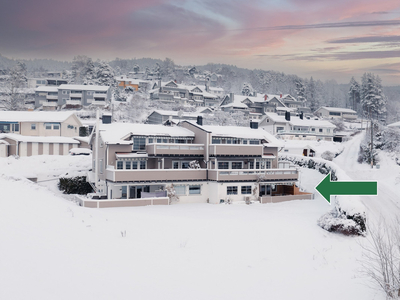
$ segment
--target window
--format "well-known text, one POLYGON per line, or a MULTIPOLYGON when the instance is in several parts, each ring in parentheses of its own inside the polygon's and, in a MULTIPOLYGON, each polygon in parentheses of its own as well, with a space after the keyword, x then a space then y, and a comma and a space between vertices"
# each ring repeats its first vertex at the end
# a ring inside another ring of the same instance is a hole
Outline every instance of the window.
POLYGON ((271 167, 271 161, 266 161, 266 169, 270 169, 271 167))
POLYGON ((103 159, 100 159, 99 162, 99 170, 100 174, 103 174, 103 159))
POLYGON ((36 130, 36 124, 31 124, 31 130, 36 130))
POLYGON ((242 186, 241 189, 241 194, 251 194, 252 192, 251 186, 242 186))
POLYGON ((325 130, 329 133, 330 133, 330 129, 325 130))
POLYGON ((201 194, 201 186, 199 185, 192 185, 194 186, 189 186, 189 194, 201 194))
POLYGON ((161 139, 157 139, 157 143, 161 143, 161 139))
POLYGON ((137 161, 133 161, 132 164, 132 169, 137 169, 138 167, 138 162, 137 161))
POLYGON ((125 164, 125 169, 131 169, 131 161, 126 161, 125 164))
POLYGON ((311 131, 314 132, 315 132, 315 128, 311 128, 311 131))
POLYGON ((123 161, 117 161, 117 169, 123 169, 123 161))
POLYGON ((179 169, 179 162, 173 162, 173 169, 179 169))
POLYGON ((329 112, 329 115, 338 116, 342 115, 341 114, 340 112, 329 112))
POLYGON ((242 162, 232 162, 232 169, 242 169, 242 162))
POLYGON ((255 145, 259 145, 259 140, 250 140, 249 144, 255 145))
POLYGON ((136 151, 141 150, 145 150, 146 140, 146 138, 142 137, 134 137, 133 140, 133 148, 134 152, 136 149, 136 151))
POLYGON ((59 130, 60 128, 59 124, 54 124, 53 127, 54 130, 59 130))
POLYGON ((51 130, 52 128, 51 124, 46 124, 45 127, 46 130, 51 130))
POLYGON ((212 140, 212 144, 220 144, 221 142, 221 140, 217 138, 213 138, 212 140))
POLYGON ((186 186, 184 185, 174 185, 174 189, 175 189, 177 195, 186 195, 186 186))
POLYGON ((175 143, 185 143, 185 140, 181 139, 177 139, 176 138, 175 143))
POLYGON ((228 186, 227 189, 227 195, 236 195, 238 194, 238 190, 237 186, 228 186))
POLYGON ((149 138, 148 141, 149 143, 153 143, 153 138, 149 138))
POLYGON ((249 162, 249 169, 254 169, 254 162, 249 162))
POLYGON ((260 169, 260 162, 256 162, 256 169, 260 169))
POLYGON ((181 163, 182 169, 189 169, 189 162, 183 162, 181 163))
POLYGON ((322 133, 323 131, 322 127, 321 129, 320 127, 319 132, 322 133))
POLYGON ((242 144, 247 144, 248 141, 245 139, 242 141, 242 144))
POLYGON ((229 162, 218 162, 218 169, 229 169, 229 162))
POLYGON ((19 124, 14 124, 14 132, 18 132, 19 130, 19 124))
POLYGON ((140 169, 146 169, 146 161, 140 161, 140 169))

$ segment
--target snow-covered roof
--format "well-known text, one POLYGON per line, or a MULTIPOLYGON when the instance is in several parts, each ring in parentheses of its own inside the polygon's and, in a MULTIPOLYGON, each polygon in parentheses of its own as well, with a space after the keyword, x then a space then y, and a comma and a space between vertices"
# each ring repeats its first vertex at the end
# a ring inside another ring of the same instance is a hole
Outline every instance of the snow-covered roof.
POLYGON ((4 134, 0 134, 0 139, 7 138, 21 142, 28 142, 49 143, 53 143, 72 144, 80 144, 80 142, 74 139, 75 138, 56 136, 27 136, 16 134, 10 133, 6 133, 4 134))
POLYGON ((350 113, 356 114, 356 111, 352 110, 353 109, 343 108, 332 107, 328 107, 322 106, 324 107, 320 107, 317 111, 321 109, 324 109, 331 112, 335 112, 350 113))
POLYGON ((100 124, 99 128, 102 139, 105 143, 111 144, 115 144, 117 143, 122 144, 131 143, 131 141, 125 141, 122 139, 130 135, 153 136, 178 137, 194 137, 194 133, 187 129, 180 127, 175 126, 173 127, 160 125, 146 124, 119 123, 118 123, 113 123, 109 124, 100 124))
POLYGON ((239 138, 250 139, 266 140, 268 143, 278 147, 282 145, 282 142, 266 131, 262 129, 254 129, 249 127, 233 126, 219 126, 203 125, 201 126, 194 122, 186 121, 187 122, 206 131, 210 132, 212 136, 227 137, 239 138))
POLYGON ((59 89, 76 90, 95 91, 108 91, 110 87, 108 86, 90 85, 75 85, 67 84, 63 84, 59 86, 59 89))
POLYGON ((47 112, 39 111, 41 112, 36 111, 32 112, 33 111, 0 111, 0 121, 17 122, 62 122, 69 118, 69 117, 75 113, 72 112, 47 112))
POLYGON ((290 116, 290 121, 287 121, 283 115, 279 115, 275 113, 266 113, 266 116, 274 122, 281 123, 288 123, 292 125, 293 126, 322 127, 327 128, 335 128, 337 127, 328 121, 324 120, 320 120, 320 119, 316 120, 312 118, 308 120, 305 116, 302 120, 301 118, 297 116, 290 116))
POLYGON ((396 122, 388 125, 388 127, 400 127, 400 121, 398 122, 396 122))
POLYGON ((230 103, 225 105, 219 106, 222 108, 226 108, 230 107, 237 108, 243 108, 247 109, 249 107, 245 104, 240 102, 232 102, 234 103, 230 103))
POLYGON ((35 89, 36 92, 58 92, 58 87, 50 86, 40 86, 35 89))
MULTIPOLYGON (((152 112, 155 113, 153 112, 157 113, 161 115, 168 116, 176 117, 179 118, 179 111, 160 110, 156 110, 152 112)), ((182 112, 182 114, 181 118, 190 117, 204 116, 203 115, 202 113, 194 112, 182 112)), ((203 109, 205 108, 203 107, 202 107, 203 109)))

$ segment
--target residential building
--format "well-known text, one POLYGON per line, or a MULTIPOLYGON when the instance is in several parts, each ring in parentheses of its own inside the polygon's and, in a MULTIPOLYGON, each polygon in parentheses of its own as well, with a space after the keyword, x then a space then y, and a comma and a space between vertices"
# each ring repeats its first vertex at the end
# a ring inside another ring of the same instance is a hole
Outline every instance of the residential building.
MULTIPOLYGON (((95 185, 99 196, 108 200, 85 201, 84 206, 96 207, 127 206, 154 204, 167 204, 166 191, 173 189, 181 203, 216 203, 256 199, 263 203, 285 201, 293 199, 310 199, 313 195, 301 193, 295 185, 298 178, 297 168, 278 168, 278 150, 282 144, 275 138, 252 122, 252 128, 231 126, 203 126, 201 116, 196 123, 192 121, 184 121, 174 127, 158 125, 117 123, 99 125, 98 147, 96 147, 96 129, 89 140, 93 150, 93 167, 87 179, 95 185)), ((103 122, 109 123, 104 117, 103 122)))
POLYGON ((219 97, 211 93, 208 86, 202 88, 198 86, 190 86, 177 83, 173 81, 162 83, 160 80, 152 85, 152 90, 149 91, 151 100, 157 100, 165 102, 175 102, 179 103, 183 105, 190 104, 197 106, 217 106, 219 103, 219 97))
POLYGON ((145 80, 141 79, 137 79, 128 77, 122 75, 120 76, 116 76, 115 78, 117 82, 119 88, 124 89, 128 87, 130 87, 136 91, 140 90, 138 89, 144 90, 148 90, 151 83, 150 81, 145 80))
POLYGON ((28 78, 27 80, 27 84, 28 88, 37 88, 40 86, 58 86, 62 84, 68 84, 68 80, 60 78, 28 78))
POLYGON ((190 120, 195 121, 199 115, 204 117, 204 114, 200 114, 196 112, 171 111, 161 110, 154 110, 148 117, 146 123, 149 124, 160 124, 165 125, 167 121, 169 125, 175 124, 175 125, 184 120, 190 120))
POLYGON ((15 155, 23 157, 25 156, 46 155, 68 155, 70 149, 80 146, 80 142, 73 138, 57 136, 25 136, 17 134, 11 133, 7 134, 0 134, 0 145, 6 145, 8 149, 2 151, 0 146, 0 158, 3 153, 6 156, 10 156, 15 155))
POLYGON ((290 112, 286 112, 285 115, 279 115, 276 113, 266 113, 266 114, 261 121, 259 126, 268 132, 282 139, 291 139, 300 140, 304 139, 309 140, 320 140, 333 141, 335 125, 325 120, 321 120, 315 117, 305 117, 302 113, 298 116, 293 116, 290 112))
POLYGON ((41 86, 35 89, 35 108, 41 107, 45 110, 55 110, 60 107, 73 108, 78 108, 84 106, 93 105, 104 106, 110 102, 111 98, 111 91, 109 86, 85 85, 77 85, 63 84, 57 87, 49 86, 41 86))
POLYGON ((78 117, 73 112, 54 112, 20 111, 0 111, 0 133, 14 133, 26 136, 56 136, 73 137, 79 135, 79 129, 82 125, 78 117))
POLYGON ((322 117, 328 119, 334 119, 332 118, 338 119, 342 119, 345 121, 355 121, 357 118, 357 112, 351 109, 344 108, 330 107, 320 107, 320 108, 316 110, 314 114, 317 116, 322 117))

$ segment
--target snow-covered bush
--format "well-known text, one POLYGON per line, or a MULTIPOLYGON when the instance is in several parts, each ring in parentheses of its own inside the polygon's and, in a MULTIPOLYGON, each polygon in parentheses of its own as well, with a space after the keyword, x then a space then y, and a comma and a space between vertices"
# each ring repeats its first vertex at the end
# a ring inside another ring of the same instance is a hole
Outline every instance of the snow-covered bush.
POLYGON ((323 215, 317 222, 320 227, 330 232, 335 232, 340 233, 346 235, 356 235, 365 236, 366 227, 365 224, 366 220, 365 216, 360 214, 352 215, 348 215, 344 212, 339 209, 341 208, 336 208, 323 215))
POLYGON ((166 189, 168 198, 169 198, 169 204, 171 204, 173 202, 178 202, 179 200, 179 196, 177 194, 173 184, 169 184, 171 185, 167 185, 165 189, 166 189))
POLYGON ((333 152, 329 151, 326 151, 321 154, 321 158, 326 159, 324 160, 332 161, 333 159, 334 157, 335 159, 335 154, 333 152))
POLYGON ((78 176, 74 177, 60 177, 59 180, 58 187, 61 192, 62 190, 64 194, 80 194, 85 195, 93 192, 93 190, 91 186, 86 180, 86 176, 78 176))
POLYGON ((333 119, 329 121, 336 126, 335 130, 338 131, 345 131, 346 129, 346 127, 342 119, 338 119, 334 118, 333 119))
POLYGON ((201 167, 198 161, 196 160, 192 160, 194 161, 189 162, 189 169, 201 169, 201 167))

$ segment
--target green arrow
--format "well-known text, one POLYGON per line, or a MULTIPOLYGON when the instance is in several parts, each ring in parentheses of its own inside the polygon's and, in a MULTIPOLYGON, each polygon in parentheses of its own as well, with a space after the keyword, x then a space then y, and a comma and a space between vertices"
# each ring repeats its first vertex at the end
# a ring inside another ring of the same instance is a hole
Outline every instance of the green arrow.
POLYGON ((371 181, 358 182, 352 181, 339 182, 335 181, 331 181, 330 172, 315 188, 328 202, 330 205, 330 196, 333 195, 377 195, 377 182, 371 181))

